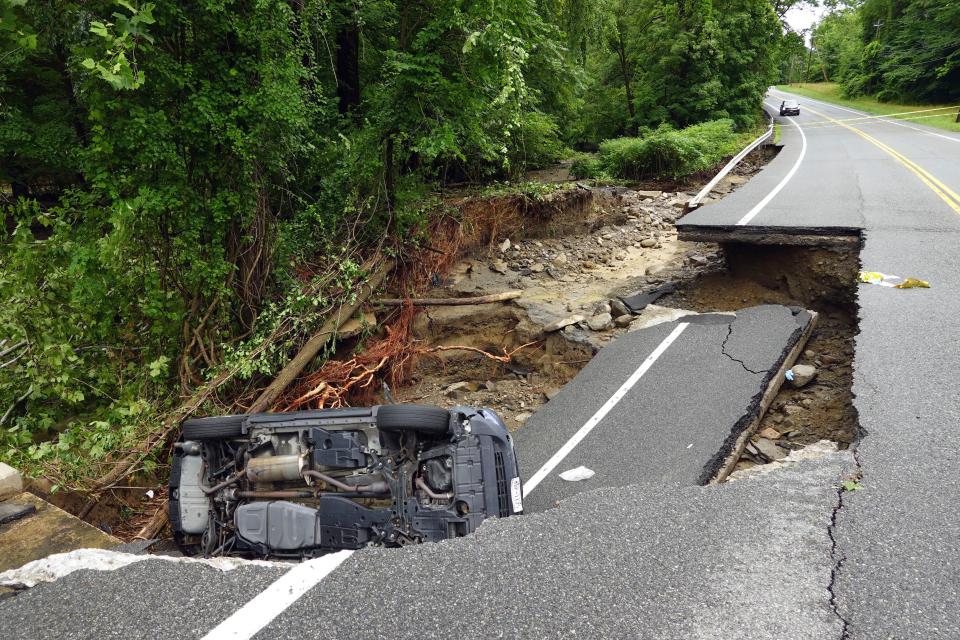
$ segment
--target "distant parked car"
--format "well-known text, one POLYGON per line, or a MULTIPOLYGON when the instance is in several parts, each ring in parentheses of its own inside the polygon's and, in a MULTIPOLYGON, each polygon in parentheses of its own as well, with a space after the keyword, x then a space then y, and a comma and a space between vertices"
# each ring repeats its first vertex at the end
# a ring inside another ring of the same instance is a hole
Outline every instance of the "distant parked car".
POLYGON ((800 115, 799 103, 794 100, 783 100, 779 109, 780 116, 800 115))

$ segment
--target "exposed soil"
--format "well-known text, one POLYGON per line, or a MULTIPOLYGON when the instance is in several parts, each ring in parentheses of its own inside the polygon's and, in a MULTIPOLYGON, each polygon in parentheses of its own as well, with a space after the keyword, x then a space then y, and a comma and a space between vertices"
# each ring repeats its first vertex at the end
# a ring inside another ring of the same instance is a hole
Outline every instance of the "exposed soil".
POLYGON ((857 437, 858 419, 853 403, 852 378, 853 341, 857 331, 856 296, 856 277, 859 266, 858 246, 847 249, 738 245, 724 246, 728 269, 714 272, 684 286, 666 304, 701 311, 729 311, 758 304, 780 304, 805 307, 819 313, 818 324, 797 363, 816 366, 817 377, 801 389, 784 384, 760 424, 736 469, 740 470, 785 456, 788 452, 822 440, 835 441, 840 448, 848 447, 857 437))
MULTIPOLYGON (((633 187, 592 187, 591 208, 585 210, 582 198, 564 208, 562 191, 552 198, 559 205, 547 221, 537 226, 511 226, 513 233, 504 233, 453 266, 442 285, 425 294, 432 297, 480 295, 512 289, 523 290, 522 297, 510 304, 426 308, 414 321, 414 336, 426 346, 467 346, 498 356, 535 341, 514 355, 508 364, 469 351, 443 351, 434 358, 421 358, 410 385, 394 391, 397 401, 427 403, 447 407, 463 404, 488 406, 498 412, 512 430, 518 428, 563 385, 570 381, 600 347, 622 333, 644 326, 650 316, 628 317, 618 307, 618 296, 668 283, 698 283, 724 270, 723 254, 716 244, 678 241, 674 225, 691 196, 711 175, 689 182, 649 182, 633 187), (555 321, 580 317, 562 330, 544 334, 543 327, 555 321)), ((720 183, 711 195, 714 200, 735 190, 776 153, 775 149, 758 152, 720 183)), ((543 180, 563 179, 567 166, 537 174, 543 180)), ((588 194, 583 185, 565 190, 588 194)), ((650 306, 651 315, 659 313, 659 307, 650 306)))

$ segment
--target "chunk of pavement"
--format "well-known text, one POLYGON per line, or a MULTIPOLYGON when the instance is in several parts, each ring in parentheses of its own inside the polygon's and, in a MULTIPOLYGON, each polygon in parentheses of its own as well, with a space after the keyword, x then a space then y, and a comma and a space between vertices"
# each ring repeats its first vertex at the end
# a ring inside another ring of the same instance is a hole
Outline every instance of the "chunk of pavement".
POLYGON ((12 501, 9 501, 0 503, 0 525, 19 519, 36 512, 36 507, 31 504, 25 504, 12 501))
POLYGON ((613 323, 613 320, 610 313, 601 313, 590 318, 587 322, 590 329, 594 331, 602 331, 611 327, 613 323))
POLYGON ((642 190, 636 190, 636 195, 641 198, 658 198, 662 193, 662 191, 642 190))
POLYGON ((543 331, 547 333, 558 331, 568 326, 582 322, 584 320, 584 316, 580 314, 575 314, 554 321, 544 326, 543 331))
POLYGON ((596 473, 594 471, 584 466, 580 466, 561 473, 558 475, 563 481, 574 482, 586 480, 593 477, 596 473))
POLYGON ((626 314, 615 317, 614 322, 615 326, 622 328, 627 327, 633 322, 634 316, 630 314, 626 314))
POLYGON ((672 283, 666 283, 647 292, 639 291, 621 298, 625 305, 634 313, 638 313, 643 310, 646 306, 654 302, 663 296, 676 290, 676 285, 672 283))
POLYGON ((533 414, 529 412, 523 412, 518 414, 514 418, 518 425, 523 425, 533 414))
POLYGON ((21 476, 17 470, 10 466, 4 463, 0 463, 0 499, 4 499, 12 495, 20 493, 23 489, 23 485, 21 476))
POLYGON ((815 366, 801 364, 799 365, 794 365, 791 369, 792 377, 788 377, 792 386, 795 388, 800 388, 805 386, 815 379, 818 372, 815 366))
POLYGON ((634 319, 630 325, 629 331, 635 331, 666 322, 670 322, 685 316, 696 315, 694 311, 673 308, 650 304, 638 315, 634 319))
POLYGON ((448 392, 462 391, 473 392, 480 390, 480 384, 474 381, 461 381, 450 385, 446 388, 448 392))
POLYGON ((626 315, 631 315, 631 312, 627 306, 619 299, 610 299, 609 304, 611 313, 615 318, 626 315))
POLYGON ((779 460, 786 457, 787 453, 784 449, 778 446, 773 442, 765 438, 759 438, 753 443, 759 452, 771 460, 779 460))

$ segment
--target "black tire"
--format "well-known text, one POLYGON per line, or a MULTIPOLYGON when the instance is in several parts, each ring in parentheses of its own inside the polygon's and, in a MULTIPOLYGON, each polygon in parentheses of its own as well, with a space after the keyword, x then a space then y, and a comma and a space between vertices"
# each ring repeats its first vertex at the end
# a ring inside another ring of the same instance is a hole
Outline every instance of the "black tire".
POLYGON ((399 405, 384 405, 379 407, 377 414, 377 425, 379 429, 397 431, 409 431, 433 434, 444 434, 449 431, 451 415, 447 410, 434 406, 411 404, 401 404, 399 405))
POLYGON ((219 416, 185 420, 183 427, 183 440, 207 440, 237 437, 242 435, 242 425, 249 415, 231 415, 229 416, 219 416))

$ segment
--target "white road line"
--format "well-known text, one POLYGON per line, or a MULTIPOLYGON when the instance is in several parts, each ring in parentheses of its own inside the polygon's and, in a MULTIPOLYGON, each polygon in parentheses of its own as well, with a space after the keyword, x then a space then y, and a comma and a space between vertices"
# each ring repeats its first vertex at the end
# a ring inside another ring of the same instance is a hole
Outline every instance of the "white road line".
POLYGON ((355 552, 351 550, 344 550, 302 563, 291 569, 259 594, 204 636, 202 640, 249 639, 259 632, 309 590, 338 567, 355 552))
POLYGON ((524 485, 523 495, 525 499, 556 467, 598 424, 643 376, 665 351, 679 336, 690 323, 680 323, 656 348, 607 401, 589 419, 524 485))
MULTIPOLYGON (((801 96, 805 99, 826 106, 863 116, 877 116, 873 119, 877 121, 910 129, 925 134, 941 138, 955 142, 960 142, 960 138, 945 135, 923 129, 885 118, 881 115, 864 112, 844 107, 831 103, 807 97, 801 96)), ((795 96, 800 94, 791 94, 795 96)))
POLYGON ((759 202, 739 220, 736 224, 738 226, 746 225, 776 196, 795 174, 804 158, 807 147, 807 140, 802 128, 797 124, 795 120, 791 119, 790 123, 797 128, 800 133, 802 141, 801 151, 794 165, 783 179, 759 202))

